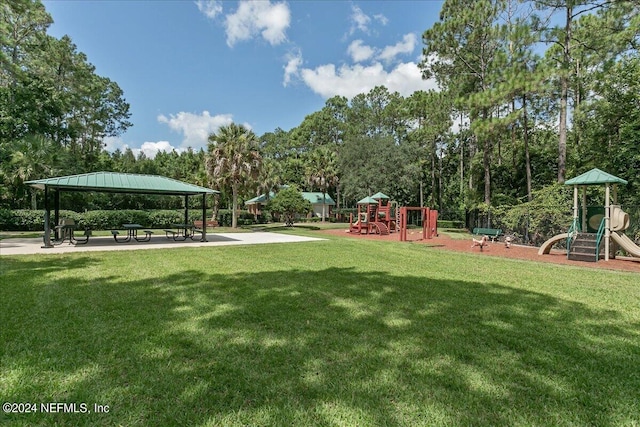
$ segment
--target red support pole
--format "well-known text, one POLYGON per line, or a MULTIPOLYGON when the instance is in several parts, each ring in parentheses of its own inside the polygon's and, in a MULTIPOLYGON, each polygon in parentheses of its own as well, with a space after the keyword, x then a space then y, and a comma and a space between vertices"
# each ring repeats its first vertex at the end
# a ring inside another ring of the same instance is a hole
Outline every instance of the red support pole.
POLYGON ((432 236, 436 236, 438 235, 437 228, 438 211, 436 210, 432 210, 431 213, 431 219, 430 221, 431 225, 430 229, 432 230, 432 236))
POLYGON ((430 226, 430 208, 426 207, 428 208, 423 208, 422 217, 423 215, 423 225, 422 236, 423 240, 432 238, 431 237, 430 226))
POLYGON ((407 211, 406 207, 401 207, 400 210, 400 241, 406 241, 407 239, 407 211))

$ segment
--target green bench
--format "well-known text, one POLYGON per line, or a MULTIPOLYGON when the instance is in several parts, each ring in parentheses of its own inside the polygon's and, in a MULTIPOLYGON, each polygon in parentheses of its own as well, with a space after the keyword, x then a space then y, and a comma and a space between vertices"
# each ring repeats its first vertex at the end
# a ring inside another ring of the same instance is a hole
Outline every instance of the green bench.
POLYGON ((501 229, 485 228, 474 228, 473 230, 473 234, 476 235, 485 235, 491 239, 493 241, 494 241, 504 233, 501 229))

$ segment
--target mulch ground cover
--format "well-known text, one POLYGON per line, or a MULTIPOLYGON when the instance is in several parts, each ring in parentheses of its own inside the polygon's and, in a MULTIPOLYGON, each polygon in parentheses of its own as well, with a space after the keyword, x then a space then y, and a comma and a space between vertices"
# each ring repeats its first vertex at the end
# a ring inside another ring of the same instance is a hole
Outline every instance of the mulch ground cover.
MULTIPOLYGON (((508 249, 503 242, 490 242, 481 249, 477 246, 472 247, 472 239, 454 239, 443 233, 432 239, 420 240, 420 230, 408 235, 409 242, 406 244, 425 244, 437 250, 446 250, 479 254, 483 256, 495 256, 505 258, 511 258, 570 265, 582 267, 640 272, 640 258, 619 257, 608 261, 601 260, 597 262, 585 262, 568 260, 565 251, 553 249, 549 255, 538 255, 538 247, 519 245, 511 245, 508 249)), ((322 233, 351 237, 357 239, 365 239, 399 241, 399 233, 394 233, 386 236, 382 236, 373 234, 369 235, 350 233, 343 229, 322 230, 322 233)))

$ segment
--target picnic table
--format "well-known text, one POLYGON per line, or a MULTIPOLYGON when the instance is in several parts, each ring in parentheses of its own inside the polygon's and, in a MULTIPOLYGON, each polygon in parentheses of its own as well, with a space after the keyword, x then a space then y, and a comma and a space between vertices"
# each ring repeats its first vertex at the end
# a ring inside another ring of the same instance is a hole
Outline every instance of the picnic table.
POLYGON ((145 236, 143 237, 138 237, 138 231, 146 228, 139 224, 125 223, 127 224, 122 224, 122 228, 124 228, 127 232, 127 236, 123 238, 119 239, 118 236, 120 234, 118 230, 113 230, 111 231, 113 235, 114 239, 117 243, 123 243, 128 242, 134 239, 139 242, 143 242, 150 241, 151 235, 154 233, 150 230, 144 230, 145 236))
POLYGON ((175 228, 175 230, 171 229, 164 229, 167 238, 169 239, 173 238, 173 240, 185 240, 188 238, 194 240, 195 233, 202 235, 203 231, 197 228, 192 224, 179 224, 171 224, 171 227, 175 228))
POLYGON ((87 243, 91 235, 91 231, 87 228, 84 233, 85 237, 84 239, 78 239, 73 235, 77 227, 74 220, 70 218, 62 218, 59 224, 54 227, 55 232, 54 239, 52 243, 56 245, 62 244, 64 241, 68 241, 70 245, 71 244, 83 244, 87 243))

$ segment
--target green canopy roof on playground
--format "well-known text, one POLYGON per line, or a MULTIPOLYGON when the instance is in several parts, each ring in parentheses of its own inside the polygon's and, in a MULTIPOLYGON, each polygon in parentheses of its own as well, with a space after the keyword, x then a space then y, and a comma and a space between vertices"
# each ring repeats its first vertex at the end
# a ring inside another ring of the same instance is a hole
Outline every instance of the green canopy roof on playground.
POLYGON ((381 192, 379 192, 370 197, 376 200, 383 199, 390 199, 390 197, 381 192))
POLYGON ((374 199, 370 196, 368 196, 357 202, 358 205, 369 204, 378 204, 378 201, 374 199))
POLYGON ((615 184, 625 184, 629 183, 625 180, 605 172, 597 168, 594 168, 589 171, 582 174, 569 180, 565 181, 565 185, 589 185, 608 184, 606 183, 615 184))

